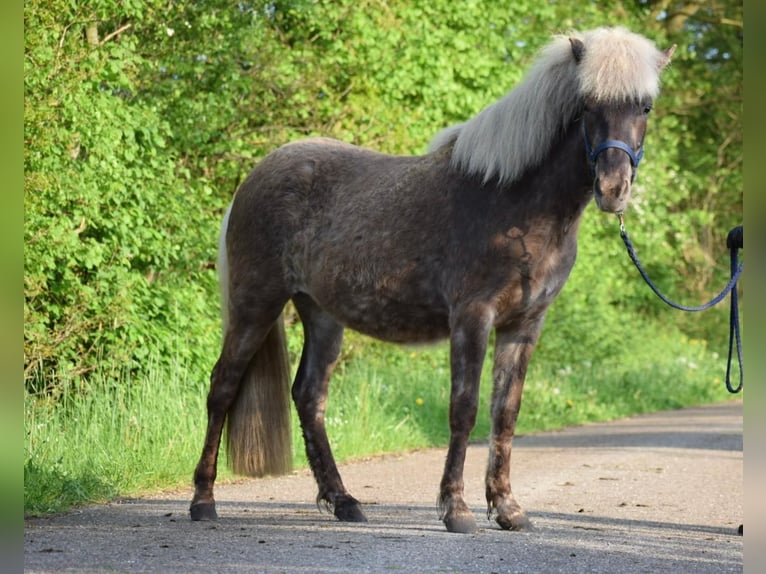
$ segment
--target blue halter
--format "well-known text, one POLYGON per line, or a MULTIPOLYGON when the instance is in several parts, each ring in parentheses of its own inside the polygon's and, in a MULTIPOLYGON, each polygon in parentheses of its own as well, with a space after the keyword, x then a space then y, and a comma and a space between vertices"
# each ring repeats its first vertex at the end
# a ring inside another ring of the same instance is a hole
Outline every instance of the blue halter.
POLYGON ((631 184, 635 178, 636 172, 644 152, 642 144, 637 154, 628 144, 620 140, 607 139, 601 143, 593 150, 588 138, 587 129, 583 122, 583 130, 586 152, 593 168, 595 169, 595 165, 598 157, 602 152, 609 148, 616 148, 622 150, 629 156, 633 170, 632 169, 631 184))

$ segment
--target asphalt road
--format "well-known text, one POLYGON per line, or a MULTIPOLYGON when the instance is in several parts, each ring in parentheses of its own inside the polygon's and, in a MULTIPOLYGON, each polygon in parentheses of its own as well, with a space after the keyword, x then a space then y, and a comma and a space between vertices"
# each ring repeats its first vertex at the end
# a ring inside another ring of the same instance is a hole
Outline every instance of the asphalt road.
POLYGON ((743 537, 736 532, 743 519, 743 417, 741 401, 668 412, 516 438, 511 476, 516 497, 528 512, 536 529, 525 533, 503 531, 484 516, 483 475, 486 462, 486 445, 470 447, 465 469, 466 501, 474 510, 481 530, 473 535, 448 534, 436 515, 435 503, 445 450, 426 450, 402 456, 380 457, 341 466, 341 472, 350 491, 365 504, 368 524, 338 523, 331 514, 317 510, 313 477, 304 470, 284 477, 245 481, 217 488, 218 523, 190 522, 187 509, 192 490, 80 509, 64 516, 25 520, 24 553, 25 572, 145 572, 189 574, 193 572, 318 573, 372 572, 581 573, 723 573, 743 571, 743 537))

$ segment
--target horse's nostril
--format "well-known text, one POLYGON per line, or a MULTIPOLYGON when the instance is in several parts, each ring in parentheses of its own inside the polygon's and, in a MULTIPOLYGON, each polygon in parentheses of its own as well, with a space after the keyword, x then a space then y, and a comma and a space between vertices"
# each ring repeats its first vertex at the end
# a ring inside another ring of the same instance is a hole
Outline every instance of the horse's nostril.
POLYGON ((630 191, 631 185, 630 179, 624 177, 623 182, 623 183, 619 192, 618 197, 622 198, 627 196, 628 195, 630 191))

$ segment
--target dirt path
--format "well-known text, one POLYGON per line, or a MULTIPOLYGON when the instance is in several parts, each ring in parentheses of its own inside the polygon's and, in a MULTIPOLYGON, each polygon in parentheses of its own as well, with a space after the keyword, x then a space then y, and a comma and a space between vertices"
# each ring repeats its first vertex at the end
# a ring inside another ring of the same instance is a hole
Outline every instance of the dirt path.
POLYGON ((481 531, 473 535, 448 534, 436 516, 435 502, 445 451, 431 450, 395 457, 385 457, 341 466, 341 472, 350 491, 364 503, 369 523, 347 525, 316 509, 314 480, 306 471, 279 478, 255 480, 217 488, 218 523, 191 523, 186 512, 192 491, 87 508, 65 516, 25 521, 25 572, 144 572, 171 573, 212 572, 355 572, 608 573, 665 572, 702 574, 743 572, 743 538, 736 533, 743 520, 743 449, 741 401, 663 413, 517 438, 512 473, 515 494, 530 515, 536 530, 526 533, 505 532, 484 518, 483 475, 486 462, 486 446, 471 446, 466 463, 466 501, 475 511, 481 531))

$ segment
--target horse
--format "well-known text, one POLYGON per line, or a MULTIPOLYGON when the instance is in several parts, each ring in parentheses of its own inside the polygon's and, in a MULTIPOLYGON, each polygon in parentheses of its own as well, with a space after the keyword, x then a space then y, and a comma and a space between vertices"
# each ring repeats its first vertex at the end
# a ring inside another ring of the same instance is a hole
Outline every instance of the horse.
POLYGON ((317 505, 322 503, 341 521, 366 522, 361 503, 345 488, 330 447, 325 426, 325 409, 332 370, 339 357, 345 327, 388 342, 407 344, 449 339, 450 389, 449 420, 450 436, 438 497, 438 513, 448 532, 475 533, 478 525, 464 499, 463 474, 467 443, 477 415, 480 376, 492 329, 495 334, 488 465, 485 480, 488 517, 505 530, 524 530, 533 526, 512 492, 510 478, 511 449, 527 368, 548 309, 564 285, 575 262, 578 230, 583 212, 593 198, 602 212, 621 214, 627 208, 661 71, 667 66, 676 46, 660 51, 651 40, 621 27, 606 27, 554 37, 541 50, 520 84, 468 121, 439 132, 425 154, 413 156, 388 155, 328 138, 312 138, 285 144, 263 158, 238 188, 222 220, 218 264, 222 294, 223 336, 222 351, 212 371, 207 402, 207 428, 200 460, 195 470, 191 520, 217 520, 213 490, 221 439, 225 424, 229 462, 234 472, 257 477, 290 472, 290 398, 296 406, 309 463, 318 486, 317 505), (292 387, 286 350, 283 309, 291 300, 303 325, 304 343, 292 387))

